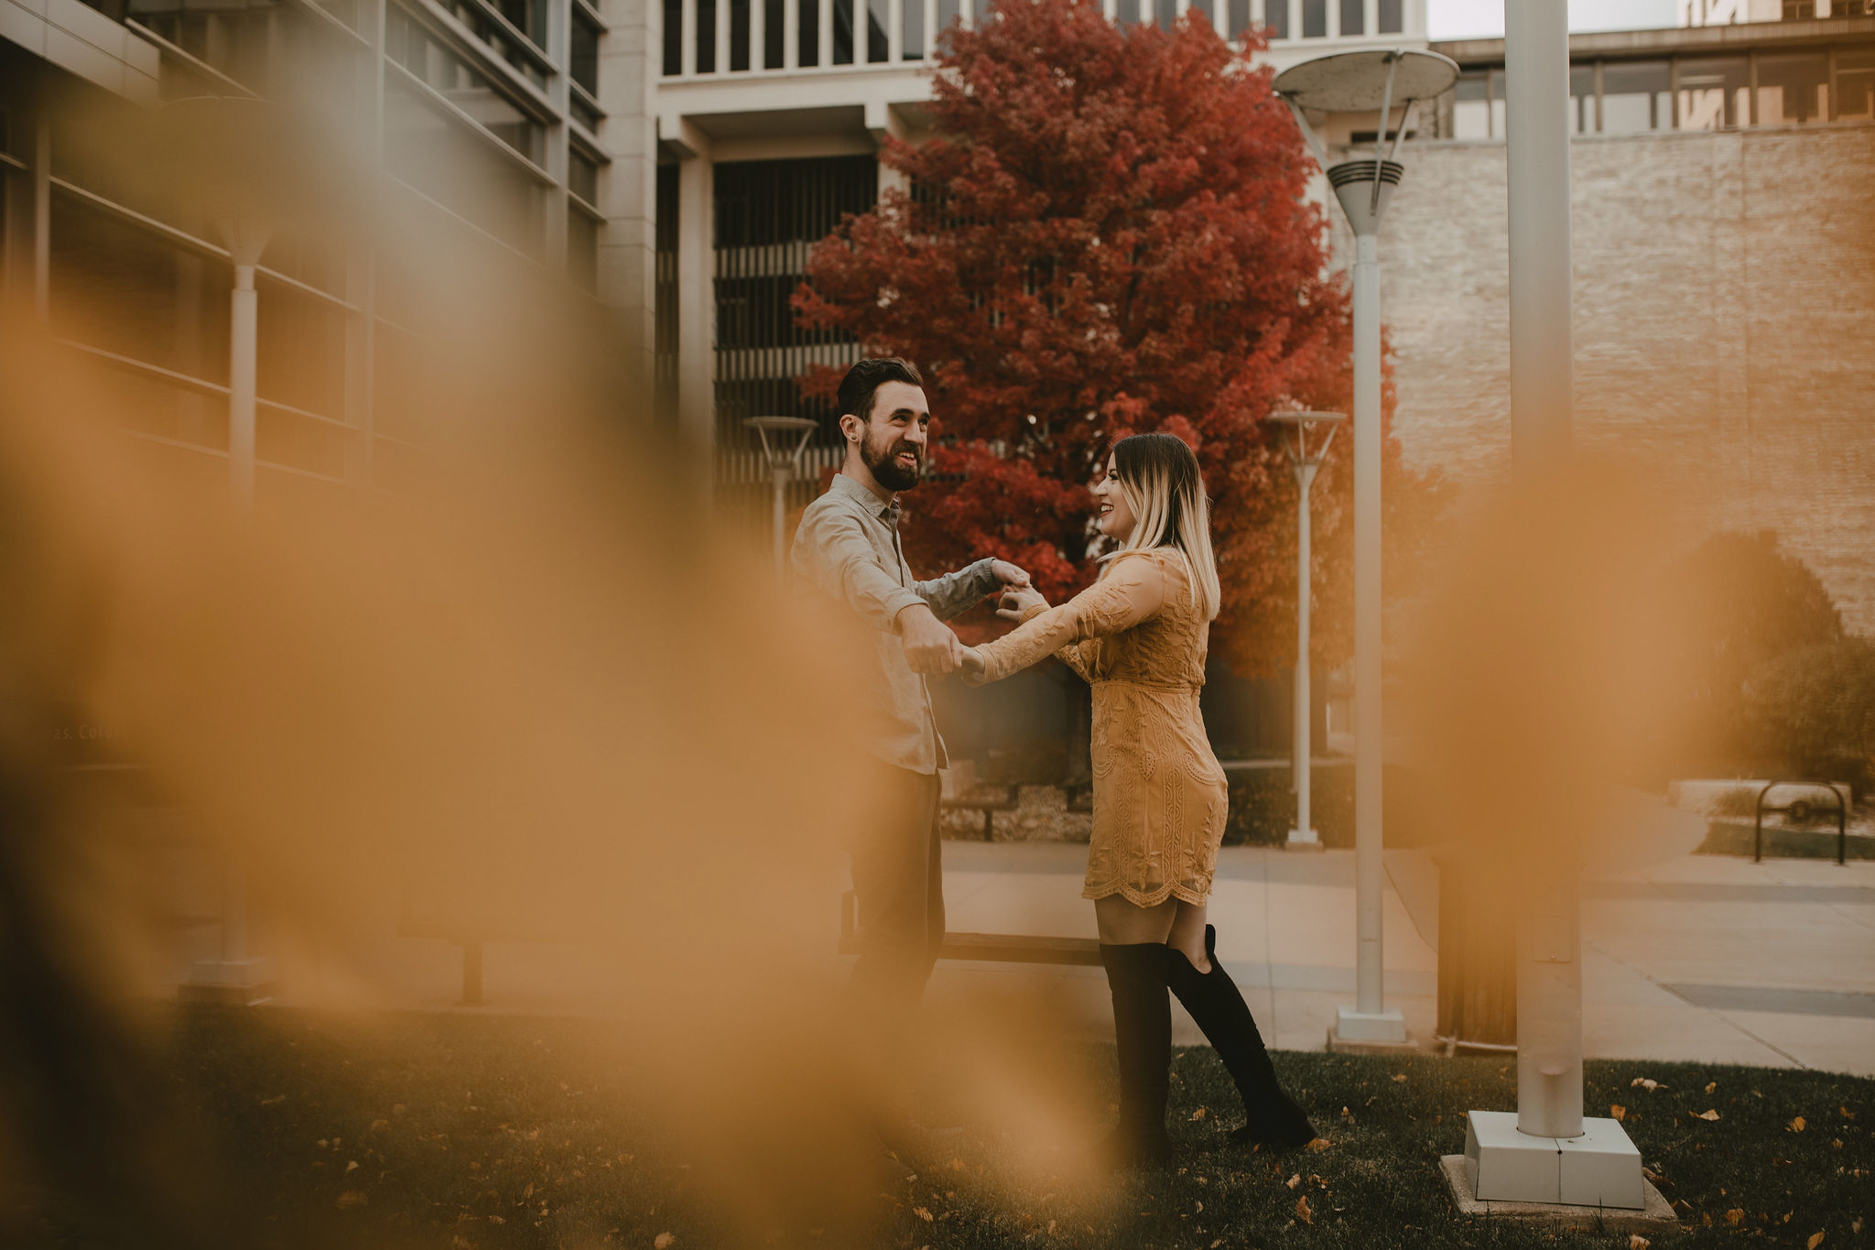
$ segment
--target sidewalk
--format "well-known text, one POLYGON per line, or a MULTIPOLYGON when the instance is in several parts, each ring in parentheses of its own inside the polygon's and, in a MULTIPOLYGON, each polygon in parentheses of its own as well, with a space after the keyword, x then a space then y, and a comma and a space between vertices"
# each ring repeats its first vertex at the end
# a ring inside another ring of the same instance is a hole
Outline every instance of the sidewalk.
MULTIPOLYGON (((1692 856, 1671 859, 1633 874, 1584 882, 1584 1048, 1589 1057, 1635 1057, 1803 1067, 1875 1075, 1875 864, 1782 859, 1758 864, 1728 857, 1692 856)), ((1272 1047, 1321 1050, 1337 1005, 1352 1002, 1355 912, 1352 851, 1300 853, 1244 847, 1223 849, 1211 908, 1220 961, 1237 980, 1272 1047)), ((951 930, 1094 937, 1093 907, 1079 897, 1085 848, 1067 844, 986 844, 946 843, 946 894, 951 930)), ((1429 1041, 1436 1016, 1437 876, 1414 852, 1390 852, 1384 910, 1386 1002, 1401 1010, 1414 1037, 1429 1041)), ((933 1002, 983 984, 1046 994, 1096 1036, 1112 1026, 1101 970, 944 962, 932 982, 933 1002)), ((1198 1042, 1196 1027, 1175 1006, 1175 1042, 1198 1042)))

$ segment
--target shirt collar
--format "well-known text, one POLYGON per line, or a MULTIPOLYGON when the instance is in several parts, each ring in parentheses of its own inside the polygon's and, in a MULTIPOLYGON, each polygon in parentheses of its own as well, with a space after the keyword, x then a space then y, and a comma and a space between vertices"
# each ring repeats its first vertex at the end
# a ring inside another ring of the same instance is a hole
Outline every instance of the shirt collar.
POLYGON ((901 507, 896 496, 890 504, 881 504, 877 496, 851 476, 835 472, 829 489, 856 503, 885 523, 895 527, 901 512, 901 507))

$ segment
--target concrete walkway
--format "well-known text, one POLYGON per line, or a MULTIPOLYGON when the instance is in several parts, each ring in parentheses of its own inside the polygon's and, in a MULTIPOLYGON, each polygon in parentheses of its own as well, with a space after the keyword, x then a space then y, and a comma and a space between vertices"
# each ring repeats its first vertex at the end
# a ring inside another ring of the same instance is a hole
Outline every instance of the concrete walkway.
MULTIPOLYGON (((1584 1040, 1587 1055, 1796 1066, 1875 1075, 1875 864, 1782 859, 1758 864, 1730 857, 1684 856, 1618 877, 1589 880, 1584 887, 1584 1040)), ((1321 1049, 1338 1004, 1352 1003, 1355 911, 1352 852, 1293 853, 1259 848, 1223 849, 1210 914, 1219 931, 1218 958, 1243 988, 1269 1043, 1281 1049, 1321 1049)), ((1079 897, 1086 848, 1061 844, 952 844, 945 844, 948 924, 952 930, 1094 937, 1093 907, 1079 897)), ((1416 1039, 1430 1040, 1436 1015, 1437 875, 1421 855, 1390 852, 1384 917, 1387 1004, 1400 1009, 1416 1039)), ((1095 1035, 1111 1029, 1103 974, 1097 969, 944 962, 932 982, 933 1003, 980 986, 1047 994, 1095 1035)), ((1175 1013, 1175 1041, 1200 1040, 1188 1017, 1175 1013)))

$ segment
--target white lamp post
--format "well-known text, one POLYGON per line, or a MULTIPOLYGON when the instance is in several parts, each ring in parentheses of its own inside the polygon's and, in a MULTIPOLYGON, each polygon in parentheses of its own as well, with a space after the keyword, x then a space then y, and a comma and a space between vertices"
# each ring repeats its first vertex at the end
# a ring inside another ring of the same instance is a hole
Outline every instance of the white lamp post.
POLYGON ((1311 785, 1312 781, 1310 659, 1311 601, 1312 592, 1310 495, 1312 483, 1344 414, 1312 411, 1288 411, 1273 413, 1268 420, 1285 426, 1284 448, 1292 464, 1298 486, 1298 519, 1297 646, 1294 682, 1294 726, 1293 777, 1297 796, 1296 825, 1288 833, 1287 845, 1292 849, 1321 849, 1322 844, 1311 820, 1311 785))
POLYGON ((786 488, 798 472, 808 439, 819 424, 812 419, 782 416, 766 416, 747 419, 744 424, 758 432, 770 471, 773 491, 772 504, 772 530, 773 552, 777 576, 785 576, 787 555, 785 537, 786 488), (789 435, 795 436, 792 447, 787 445, 789 435))
MULTIPOLYGON (((164 119, 177 146, 178 167, 185 190, 199 197, 229 253, 234 272, 230 309, 228 439, 231 493, 238 522, 251 518, 255 501, 258 345, 258 300, 255 272, 280 214, 310 209, 301 189, 308 179, 287 174, 294 161, 311 161, 310 155, 292 139, 278 105, 249 97, 192 97, 167 105, 164 119)), ((224 865, 220 958, 196 961, 179 993, 185 1000, 242 1003, 260 1002, 272 993, 272 961, 251 952, 247 886, 240 866, 231 860, 224 865)))
POLYGON ((1417 101, 1442 95, 1457 80, 1458 65, 1447 57, 1428 52, 1394 49, 1336 53, 1291 66, 1273 81, 1332 186, 1357 239, 1353 287, 1353 444, 1355 559, 1355 774, 1357 934, 1355 1006, 1338 1008, 1330 1046, 1395 1047, 1409 1043, 1401 1012, 1384 1007, 1382 924, 1382 772, 1380 327, 1376 229, 1404 168, 1395 158, 1417 101), (1332 165, 1304 110, 1341 114, 1378 112, 1375 154, 1332 165), (1404 110, 1396 130, 1389 124, 1396 105, 1404 110), (1389 131, 1394 130, 1392 152, 1386 150, 1389 131))
MULTIPOLYGON (((1638 1218, 1671 1230, 1675 1213, 1643 1177, 1640 1155, 1617 1120, 1583 1116, 1578 851, 1569 843, 1543 845, 1521 875, 1517 939, 1518 1111, 1469 1111, 1465 1155, 1445 1167, 1460 1203, 1497 1201, 1645 1212, 1638 1218)), ((1568 15, 1565 0, 1511 0, 1506 6, 1507 139, 1513 479, 1521 486, 1540 482, 1567 462, 1572 418, 1572 375, 1568 15)))

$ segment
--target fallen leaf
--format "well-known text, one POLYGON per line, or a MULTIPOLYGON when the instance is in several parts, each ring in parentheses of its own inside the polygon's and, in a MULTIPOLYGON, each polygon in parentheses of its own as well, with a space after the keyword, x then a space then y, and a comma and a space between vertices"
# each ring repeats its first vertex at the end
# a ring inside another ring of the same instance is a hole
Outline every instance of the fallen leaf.
POLYGON ((375 1119, 370 1126, 367 1132, 376 1132, 388 1129, 389 1125, 389 1121, 385 1119, 375 1119))
POLYGON ((491 1215, 486 1218, 491 1224, 500 1225, 505 1224, 505 1219, 497 1215, 491 1215))
POLYGON ((1318 1153, 1326 1150, 1330 1148, 1332 1144, 1327 1138, 1317 1137, 1308 1142, 1305 1148, 1309 1151, 1318 1153))
POLYGON ((1203 1205, 1201 1201, 1197 1201, 1195 1204, 1195 1213, 1202 1213, 1203 1209, 1203 1205))
POLYGON ((1825 1238, 1825 1231, 1818 1231, 1807 1240, 1806 1245, 1806 1250, 1816 1250, 1823 1242, 1825 1238))
POLYGON ((1393 1075, 1391 1079, 1396 1083, 1403 1083, 1407 1081, 1407 1075, 1402 1073, 1393 1075))
POLYGON ((913 1209, 913 1214, 922 1219, 928 1222, 934 1222, 934 1217, 929 1210, 921 1206, 913 1209))
POLYGON ((287 1096, 283 1094, 269 1098, 263 1098, 259 1100, 259 1104, 263 1106, 270 1106, 277 1105, 284 1102, 287 1096))
POLYGON ((1806 1126, 1806 1122, 1803 1116, 1800 1115, 1793 1118, 1788 1127, 1790 1131, 1797 1132, 1803 1132, 1806 1126))
POLYGON ((1292 1190, 1295 1189, 1302 1179, 1299 1173, 1292 1176, 1286 1183, 1286 1187, 1292 1190))
POLYGON ((1720 1116, 1716 1109, 1709 1109, 1703 1113, 1699 1113, 1693 1118, 1698 1118, 1709 1121, 1716 1121, 1720 1119, 1720 1116))
POLYGON ((948 1165, 951 1170, 958 1171, 963 1171, 965 1166, 961 1160, 957 1158, 953 1158, 948 1165))
POLYGON ((1201 1106, 1194 1111, 1190 1118, 1192 1122, 1201 1121, 1206 1118, 1207 1113, 1207 1109, 1201 1106))
POLYGON ((356 1160, 348 1162, 344 1171, 345 1174, 349 1174, 350 1172, 359 1168, 359 1164, 356 1160))
POLYGON ((1624 1120, 1626 1115, 1626 1108, 1618 1104, 1614 1104, 1610 1106, 1610 1116, 1618 1122, 1624 1120))
POLYGON ((1716 1082, 1709 1082, 1705 1087, 1704 1092, 1709 1095, 1713 1093, 1716 1089, 1717 1083, 1716 1082))
POLYGON ((1739 1225, 1744 1218, 1745 1212, 1740 1208, 1733 1208, 1725 1213, 1724 1217, 1727 1223, 1733 1226, 1739 1225))
POLYGON ((366 1195, 361 1191, 344 1191, 337 1197, 337 1206, 342 1209, 350 1208, 365 1205, 368 1200, 366 1195))
POLYGON ((1312 1214, 1306 1194, 1298 1199, 1295 1209, 1295 1216, 1304 1223, 1312 1225, 1312 1214))
POLYGON ((673 1234, 667 1231, 659 1234, 654 1238, 653 1244, 656 1250, 665 1250, 674 1243, 676 1239, 673 1234))
POLYGON ((1629 1250, 1647 1250, 1651 1243, 1648 1239, 1638 1234, 1631 1234, 1628 1243, 1629 1250))
POLYGON ((1651 1078, 1642 1078, 1636 1077, 1631 1082, 1631 1087, 1643 1088, 1650 1092, 1666 1087, 1651 1078))

